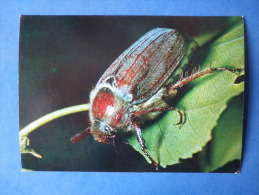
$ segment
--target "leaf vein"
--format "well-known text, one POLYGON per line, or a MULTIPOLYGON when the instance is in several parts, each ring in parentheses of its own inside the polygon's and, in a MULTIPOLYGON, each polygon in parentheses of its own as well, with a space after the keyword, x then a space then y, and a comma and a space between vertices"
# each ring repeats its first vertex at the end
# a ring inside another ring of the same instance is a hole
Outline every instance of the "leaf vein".
POLYGON ((158 122, 159 130, 159 131, 161 135, 163 138, 164 141, 165 139, 164 143, 165 141, 165 146, 166 150, 170 157, 171 160, 172 158, 172 156, 168 149, 167 142, 167 140, 164 135, 161 129, 161 127, 159 123, 158 122))
POLYGON ((197 137, 199 137, 199 135, 196 131, 195 128, 193 128, 191 121, 188 115, 187 114, 187 119, 189 122, 189 124, 192 130, 197 137))
POLYGON ((211 48, 214 47, 222 46, 223 45, 233 42, 237 41, 241 39, 244 39, 244 36, 240 36, 242 37, 239 37, 235 39, 225 42, 213 45, 211 45, 211 48))

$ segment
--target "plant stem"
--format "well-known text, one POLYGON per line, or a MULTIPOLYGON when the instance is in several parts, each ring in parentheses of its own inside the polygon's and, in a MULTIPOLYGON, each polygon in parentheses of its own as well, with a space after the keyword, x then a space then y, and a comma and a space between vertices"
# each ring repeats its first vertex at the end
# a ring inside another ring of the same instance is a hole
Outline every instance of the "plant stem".
POLYGON ((79 112, 88 111, 90 107, 90 105, 88 104, 80 104, 82 105, 78 105, 65 108, 52 112, 38 119, 27 125, 27 126, 20 130, 19 135, 20 137, 24 137, 26 136, 37 128, 53 120, 61 117, 67 115, 79 112))

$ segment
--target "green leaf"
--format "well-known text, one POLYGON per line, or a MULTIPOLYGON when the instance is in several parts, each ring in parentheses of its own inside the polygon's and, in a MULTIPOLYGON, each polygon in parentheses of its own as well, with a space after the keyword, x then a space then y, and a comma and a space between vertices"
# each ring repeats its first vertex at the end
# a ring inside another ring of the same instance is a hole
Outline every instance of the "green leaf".
POLYGON ((208 147, 206 147, 204 151, 200 154, 201 169, 205 172, 210 172, 216 170, 231 161, 236 160, 241 160, 242 145, 243 115, 243 94, 232 99, 226 111, 222 113, 221 117, 218 122, 218 124, 213 131, 212 137, 213 138, 208 147))
MULTIPOLYGON (((182 128, 174 124, 178 122, 179 118, 178 114, 173 111, 168 112, 162 117, 154 123, 142 131, 146 142, 147 150, 151 157, 163 167, 179 163, 181 159, 191 158, 194 153, 201 151, 203 146, 211 139, 211 133, 222 113, 227 107, 227 102, 233 97, 238 95, 244 91, 244 83, 234 84, 237 75, 228 71, 219 71, 199 78, 193 81, 188 86, 189 88, 175 106, 185 114, 185 122, 182 128)), ((231 28, 223 35, 210 45, 206 52, 206 56, 201 65, 201 69, 205 69, 211 66, 214 67, 221 67, 239 69, 244 70, 244 27, 243 21, 231 28)), ((150 162, 142 152, 135 135, 127 139, 134 149, 138 151, 150 162)))
POLYGON ((208 43, 209 42, 214 39, 214 41, 216 36, 217 38, 220 34, 224 33, 227 27, 227 26, 230 27, 236 25, 236 24, 240 24, 240 22, 243 22, 243 18, 239 16, 235 16, 231 17, 228 17, 228 23, 226 27, 226 28, 216 28, 212 31, 205 32, 204 34, 199 35, 195 37, 194 38, 194 39, 201 47, 208 43))

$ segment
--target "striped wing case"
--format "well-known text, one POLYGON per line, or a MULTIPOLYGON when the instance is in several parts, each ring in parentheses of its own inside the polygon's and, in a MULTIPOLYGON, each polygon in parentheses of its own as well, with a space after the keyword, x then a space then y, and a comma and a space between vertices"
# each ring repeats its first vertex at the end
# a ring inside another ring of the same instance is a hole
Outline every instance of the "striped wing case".
POLYGON ((173 29, 157 28, 150 31, 144 35, 130 47, 117 58, 107 70, 98 82, 98 86, 112 77, 114 87, 122 94, 119 94, 124 100, 134 105, 139 104, 146 101, 156 93, 176 70, 180 67, 184 57, 189 58, 192 52, 190 52, 190 45, 197 47, 196 43, 184 35, 173 29))

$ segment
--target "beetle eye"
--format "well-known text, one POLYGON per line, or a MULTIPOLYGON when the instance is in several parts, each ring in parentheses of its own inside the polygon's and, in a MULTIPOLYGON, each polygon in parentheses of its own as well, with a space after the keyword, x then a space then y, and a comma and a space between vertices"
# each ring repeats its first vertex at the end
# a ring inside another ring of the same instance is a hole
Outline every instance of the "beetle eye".
POLYGON ((106 126, 105 126, 104 130, 106 133, 111 131, 110 127, 106 126))

